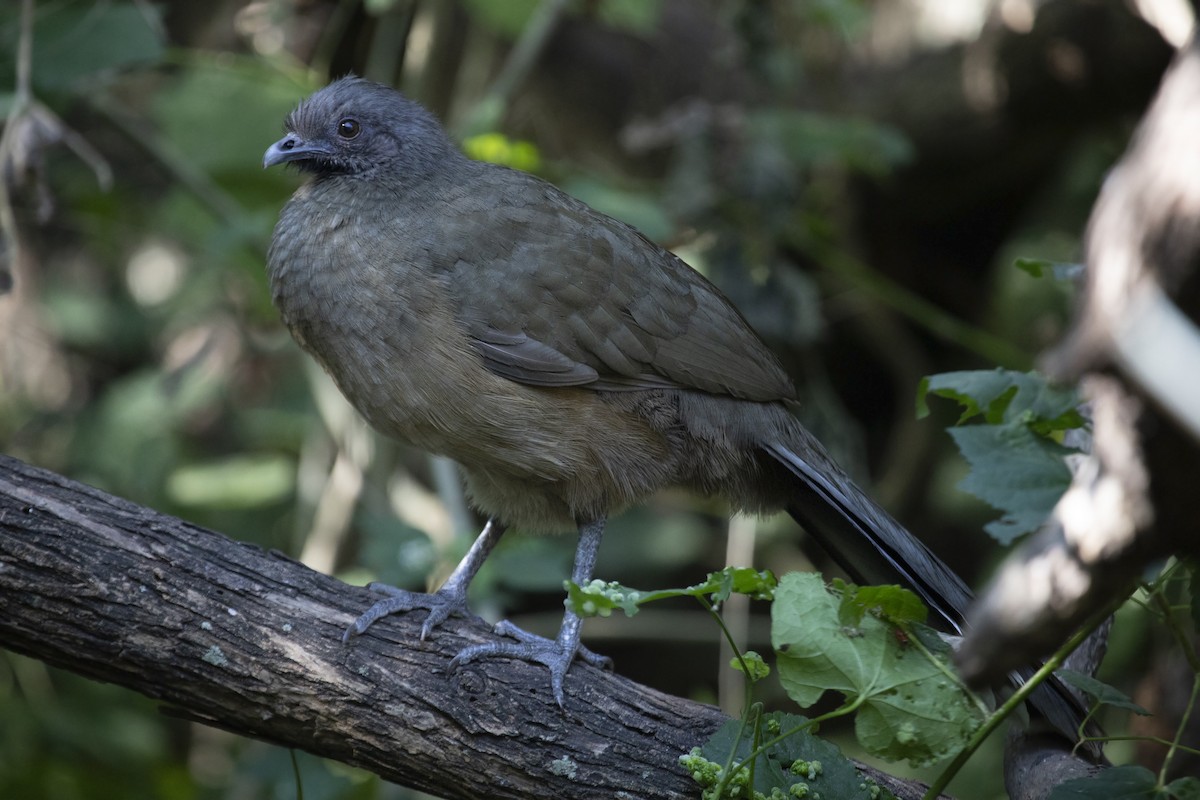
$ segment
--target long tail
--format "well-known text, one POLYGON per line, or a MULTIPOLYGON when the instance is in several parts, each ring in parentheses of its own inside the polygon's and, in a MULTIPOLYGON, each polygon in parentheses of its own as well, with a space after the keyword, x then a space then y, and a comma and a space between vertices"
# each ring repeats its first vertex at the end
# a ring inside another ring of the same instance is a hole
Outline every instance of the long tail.
POLYGON ((934 626, 961 636, 965 611, 972 599, 971 591, 956 573, 844 476, 833 479, 782 444, 772 443, 766 450, 799 479, 798 491, 786 510, 855 581, 864 584, 899 584, 917 593, 935 617, 934 626))
MULTIPOLYGON (((867 584, 899 584, 917 593, 932 612, 931 624, 949 633, 961 634, 965 623, 965 612, 974 595, 955 572, 848 479, 826 456, 814 439, 803 443, 811 458, 802 457, 790 447, 778 442, 766 444, 763 449, 798 479, 787 511, 856 582, 867 584)), ((1051 726, 1074 742, 1087 709, 1059 682, 1053 679, 1032 694, 1030 701, 1051 726)), ((1014 683, 1021 683, 1033 673, 1029 670, 1013 676, 1014 683)), ((1092 756, 1099 759, 1099 749, 1091 749, 1092 756)))

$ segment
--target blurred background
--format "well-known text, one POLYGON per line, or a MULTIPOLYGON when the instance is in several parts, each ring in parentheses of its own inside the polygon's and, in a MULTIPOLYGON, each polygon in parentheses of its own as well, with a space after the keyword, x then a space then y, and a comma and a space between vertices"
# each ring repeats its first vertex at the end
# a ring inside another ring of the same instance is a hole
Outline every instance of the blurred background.
MULTIPOLYGON (((310 92, 348 71, 397 86, 435 111, 471 155, 536 173, 674 250, 720 286, 775 349, 802 389, 804 421, 895 515, 977 585, 995 559, 982 527, 996 512, 955 488, 967 470, 944 431, 958 413, 946 403, 918 422, 913 399, 921 376, 955 369, 1028 368, 1065 326, 1069 289, 1014 268, 1017 257, 1073 262, 1092 201, 1194 19, 1188 0, 209 0, 37 0, 25 36, 18 1, 0 7, 0 110, 11 119, 0 145, 4 182, 0 218, 7 253, 0 274, 0 442, 3 452, 264 547, 276 548, 354 583, 376 579, 418 590, 446 575, 481 525, 464 505, 453 468, 373 436, 287 335, 269 301, 263 263, 277 213, 301 178, 260 164, 286 113, 310 92)), ((162 716, 150 700, 0 650, 0 798, 244 798, 297 796, 290 752, 162 716)), ((689 585, 729 562, 777 571, 827 566, 788 519, 734 519, 718 504, 669 493, 612 521, 596 574, 642 589, 689 585)), ((742 689, 720 654, 718 629, 695 604, 679 603, 585 625, 585 640, 635 680, 737 711, 742 689)), ((575 537, 512 538, 490 560, 474 585, 474 609, 544 633, 556 630, 575 537)), ((1119 626, 1103 676, 1150 705, 1156 634, 1132 623, 1119 626)), ((415 793, 298 753, 306 798, 409 798, 415 793)), ((1000 797, 998 748, 959 780, 962 797, 1000 797)), ((768 649, 766 617, 756 609, 745 625, 749 648, 768 649)), ((1155 767, 1155 753, 1125 751, 1155 767)))

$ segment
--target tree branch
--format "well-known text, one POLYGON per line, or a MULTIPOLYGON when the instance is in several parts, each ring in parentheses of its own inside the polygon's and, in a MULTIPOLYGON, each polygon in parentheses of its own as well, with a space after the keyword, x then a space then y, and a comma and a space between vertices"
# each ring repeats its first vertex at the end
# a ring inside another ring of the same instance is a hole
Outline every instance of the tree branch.
MULTIPOLYGON (((0 645, 100 681, 116 683, 165 702, 172 713, 231 731, 362 767, 390 780, 449 798, 693 798, 699 790, 677 762, 678 757, 703 742, 728 719, 715 708, 672 697, 579 662, 567 677, 565 713, 555 705, 541 667, 499 659, 448 673, 448 661, 463 646, 485 640, 489 629, 477 618, 452 620, 427 641, 419 641, 420 614, 389 617, 347 646, 340 641, 343 630, 375 597, 278 554, 264 551, 0 455, 0 645)), ((863 770, 902 799, 920 797, 923 787, 906 784, 876 770, 863 770)))

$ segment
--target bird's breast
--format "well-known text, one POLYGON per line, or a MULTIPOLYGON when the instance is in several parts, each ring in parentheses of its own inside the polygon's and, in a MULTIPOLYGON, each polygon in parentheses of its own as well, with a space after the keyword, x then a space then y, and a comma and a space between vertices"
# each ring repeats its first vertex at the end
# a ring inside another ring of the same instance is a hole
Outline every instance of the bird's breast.
POLYGON ((393 222, 385 227, 344 209, 318 205, 310 197, 298 196, 284 209, 267 262, 273 300, 295 339, 324 367, 346 397, 371 425, 385 434, 462 462, 550 481, 561 479, 587 460, 591 425, 580 419, 592 417, 564 394, 547 394, 488 372, 459 321, 452 288, 431 260, 426 231, 393 222), (560 414, 547 416, 547 403, 558 404, 560 414))
POLYGON ((671 469, 663 437, 638 416, 607 401, 601 393, 582 388, 551 389, 525 385, 488 371, 459 319, 454 278, 436 264, 434 233, 425 224, 381 226, 342 207, 318 207, 303 195, 284 209, 268 259, 272 297, 294 337, 329 373, 342 392, 371 425, 384 434, 456 460, 467 468, 476 500, 484 509, 525 527, 543 528, 566 519, 590 518, 629 503, 667 481, 671 469), (516 488, 527 497, 521 504, 512 500, 516 488))

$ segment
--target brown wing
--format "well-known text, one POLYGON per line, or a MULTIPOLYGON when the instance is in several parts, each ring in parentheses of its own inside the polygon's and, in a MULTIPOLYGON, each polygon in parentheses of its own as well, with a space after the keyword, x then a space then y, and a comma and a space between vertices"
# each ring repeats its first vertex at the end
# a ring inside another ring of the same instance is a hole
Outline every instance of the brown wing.
POLYGON ((452 231, 440 225, 438 241, 425 244, 460 305, 460 317, 489 370, 514 380, 538 386, 587 386, 610 390, 681 387, 761 401, 793 397, 793 386, 773 355, 719 290, 675 256, 644 238, 634 229, 597 212, 546 183, 523 173, 480 165, 478 183, 437 211, 456 221, 452 231), (478 197, 504 197, 503 204, 485 207, 478 197))

